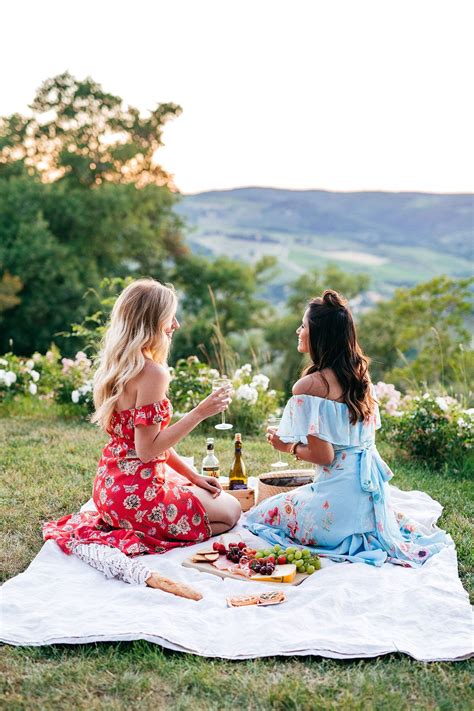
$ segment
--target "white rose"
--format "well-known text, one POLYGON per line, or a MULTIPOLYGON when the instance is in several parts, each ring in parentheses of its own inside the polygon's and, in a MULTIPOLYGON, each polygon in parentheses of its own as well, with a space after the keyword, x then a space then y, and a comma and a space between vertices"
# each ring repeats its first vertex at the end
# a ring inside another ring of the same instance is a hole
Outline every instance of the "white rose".
POLYGON ((30 370, 34 368, 34 361, 31 359, 29 359, 26 363, 26 367, 30 370))
POLYGON ((29 392, 33 395, 35 395, 37 392, 37 388, 36 384, 32 382, 29 386, 29 392))
POLYGON ((253 376, 252 381, 252 385, 256 386, 256 387, 260 386, 265 392, 268 388, 269 383, 269 379, 266 375, 262 374, 257 374, 253 376))
POLYGON ((4 381, 8 388, 9 387, 15 382, 16 382, 17 378, 16 374, 12 371, 6 371, 5 375, 4 376, 4 381))
POLYGON ((40 378, 40 374, 36 371, 31 369, 30 374, 34 382, 37 382, 40 378))
POLYGON ((5 359, 1 358, 0 361, 0 365, 8 365, 8 361, 5 359))
POLYGON ((244 364, 241 368, 242 373, 243 373, 246 375, 250 375, 252 371, 252 367, 251 364, 247 363, 248 364, 244 364))
POLYGON ((32 358, 35 363, 40 361, 42 356, 41 355, 40 353, 36 352, 35 352, 32 357, 32 358))
POLYGON ((80 394, 78 390, 74 390, 71 394, 71 398, 72 402, 76 404, 79 402, 80 394))
POLYGON ((438 405, 442 411, 446 411, 448 409, 448 405, 445 398, 441 397, 436 397, 435 400, 438 405))
POLYGON ((248 401, 251 404, 255 404, 258 399, 258 391, 250 385, 244 384, 237 389, 235 394, 237 399, 244 400, 248 401))

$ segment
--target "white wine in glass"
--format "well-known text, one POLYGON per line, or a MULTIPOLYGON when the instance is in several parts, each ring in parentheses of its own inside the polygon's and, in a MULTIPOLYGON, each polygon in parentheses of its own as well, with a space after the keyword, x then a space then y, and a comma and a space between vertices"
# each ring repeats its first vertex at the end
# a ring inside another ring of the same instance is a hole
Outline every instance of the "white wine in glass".
MULTIPOLYGON (((281 422, 281 418, 273 416, 269 416, 267 423, 268 427, 273 428, 277 430, 281 422)), ((279 459, 275 462, 270 465, 274 468, 284 468, 289 465, 281 459, 281 455, 279 452, 279 459)))
MULTIPOLYGON (((213 392, 225 386, 230 384, 230 380, 225 376, 213 379, 212 384, 212 390, 213 392)), ((226 430, 234 428, 231 423, 227 423, 225 419, 225 412, 222 412, 222 418, 221 423, 215 425, 215 429, 220 430, 226 430)))

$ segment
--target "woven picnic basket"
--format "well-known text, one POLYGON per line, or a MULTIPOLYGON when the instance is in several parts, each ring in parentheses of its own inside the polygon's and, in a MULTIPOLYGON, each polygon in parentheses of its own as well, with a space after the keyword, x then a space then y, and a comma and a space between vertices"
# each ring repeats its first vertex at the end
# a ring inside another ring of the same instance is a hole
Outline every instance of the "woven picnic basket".
POLYGON ((300 486, 310 483, 314 479, 315 473, 314 469, 289 469, 279 472, 272 471, 261 474, 258 479, 256 502, 257 504, 264 500, 274 495, 294 490, 300 486), (291 484, 279 485, 278 480, 284 481, 289 479, 293 480, 291 484))

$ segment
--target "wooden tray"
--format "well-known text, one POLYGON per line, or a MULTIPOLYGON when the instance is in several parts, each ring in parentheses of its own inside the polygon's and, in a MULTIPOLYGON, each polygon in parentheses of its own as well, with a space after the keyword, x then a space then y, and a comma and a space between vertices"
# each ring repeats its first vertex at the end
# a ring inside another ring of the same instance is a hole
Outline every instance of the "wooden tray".
MULTIPOLYGON (((194 563, 191 558, 182 561, 182 565, 185 567, 192 568, 199 571, 216 575, 222 578, 230 578, 241 581, 250 581, 252 579, 223 570, 216 569, 211 563, 194 563)), ((289 583, 285 583, 268 580, 269 581, 252 581, 258 583, 267 583, 278 585, 299 585, 309 576, 305 573, 296 573, 296 576, 293 582, 289 583)))

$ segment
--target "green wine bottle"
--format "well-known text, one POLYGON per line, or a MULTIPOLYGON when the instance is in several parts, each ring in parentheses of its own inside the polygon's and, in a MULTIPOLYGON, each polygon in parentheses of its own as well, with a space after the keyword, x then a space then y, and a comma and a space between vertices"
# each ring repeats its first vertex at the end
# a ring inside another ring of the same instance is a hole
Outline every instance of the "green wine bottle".
POLYGON ((246 489, 248 488, 247 481, 248 481, 246 467, 242 455, 242 438, 240 433, 235 433, 235 453, 229 476, 229 490, 246 489))

